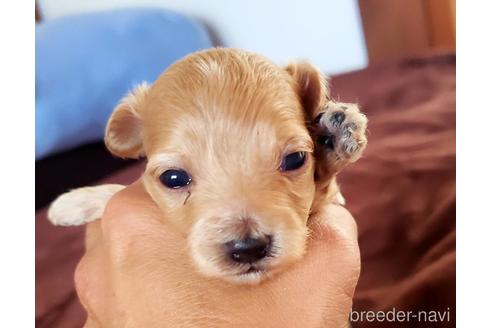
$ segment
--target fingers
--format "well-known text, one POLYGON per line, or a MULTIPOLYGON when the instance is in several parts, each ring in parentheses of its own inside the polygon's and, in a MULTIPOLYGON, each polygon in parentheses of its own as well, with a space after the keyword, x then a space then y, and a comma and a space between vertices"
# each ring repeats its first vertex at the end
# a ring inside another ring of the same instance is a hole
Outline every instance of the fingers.
POLYGON ((308 252, 319 261, 322 259, 327 259, 326 264, 325 269, 333 272, 333 276, 338 283, 341 292, 351 299, 353 295, 360 273, 360 252, 358 242, 357 225, 352 215, 343 206, 328 203, 322 212, 322 217, 317 217, 315 222, 310 226, 312 232, 308 246, 308 252))
POLYGON ((108 258, 104 251, 104 243, 101 232, 101 221, 90 222, 86 227, 86 252, 78 264, 74 273, 74 279, 76 291, 80 301, 87 313, 88 317, 87 321, 84 327, 91 327, 93 328, 100 327, 99 321, 104 320, 104 313, 110 310, 108 306, 111 296, 110 289, 111 284, 109 280, 108 258))
MULTIPOLYGON (((299 299, 303 299, 303 305, 310 309, 323 309, 323 313, 319 314, 323 322, 323 327, 343 327, 347 325, 349 314, 352 304, 352 299, 360 273, 360 256, 357 241, 357 230, 354 218, 343 206, 330 204, 322 211, 324 215, 311 224, 311 234, 308 244, 308 250, 303 258, 292 267, 281 273, 276 278, 264 285, 269 286, 273 291, 281 290, 283 295, 294 302, 299 299), (296 286, 289 287, 289 291, 285 292, 285 286, 296 286)), ((303 307, 296 312, 305 317, 313 318, 314 310, 309 314, 301 312, 306 309, 303 307)), ((298 304, 287 304, 286 307, 299 308, 298 304)))
POLYGON ((154 204, 152 200, 148 194, 145 190, 142 180, 137 180, 137 181, 115 194, 109 201, 106 208, 105 214, 110 213, 112 216, 114 212, 118 214, 118 215, 127 213, 131 210, 136 209, 142 209, 139 207, 143 207, 143 209, 152 208, 154 204))
MULTIPOLYGON (((338 205, 328 205, 323 212, 323 219, 312 225, 313 234, 309 243, 310 249, 302 260, 272 279, 267 281, 258 288, 240 288, 198 276, 189 259, 185 239, 168 226, 160 211, 146 192, 140 180, 114 195, 109 202, 101 221, 90 223, 87 228, 88 249, 76 272, 77 290, 90 318, 86 327, 104 326, 113 319, 114 314, 132 308, 134 313, 149 313, 148 299, 153 299, 152 312, 166 314, 168 321, 170 313, 182 319, 191 312, 208 314, 207 305, 226 306, 232 314, 250 311, 252 317, 258 316, 257 309, 270 308, 273 312, 261 320, 285 322, 285 326, 302 327, 315 326, 323 316, 327 326, 340 327, 347 319, 360 267, 355 221, 348 211, 338 205), (296 309, 287 313, 284 309, 296 309), (307 322, 305 318, 309 318, 314 322, 307 322), (298 305, 301 298, 302 306, 298 305)), ((230 320, 239 320, 236 314, 230 320)))
POLYGON ((108 202, 102 217, 101 226, 104 236, 118 232, 128 230, 129 234, 132 235, 132 226, 137 227, 149 222, 159 220, 162 216, 156 205, 145 190, 142 181, 138 180, 114 195, 108 202))
POLYGON ((358 234, 357 227, 355 220, 347 209, 337 204, 330 203, 326 205, 315 218, 312 218, 312 223, 310 226, 312 234, 311 239, 314 241, 324 241, 335 238, 338 240, 342 240, 349 243, 357 243, 358 234))

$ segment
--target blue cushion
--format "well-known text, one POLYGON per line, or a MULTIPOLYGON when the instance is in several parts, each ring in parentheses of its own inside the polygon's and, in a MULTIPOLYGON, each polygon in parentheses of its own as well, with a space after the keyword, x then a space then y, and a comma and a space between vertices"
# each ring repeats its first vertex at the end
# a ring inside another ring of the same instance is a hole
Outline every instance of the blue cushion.
POLYGON ((160 9, 127 9, 65 17, 38 24, 36 31, 36 159, 89 142, 103 139, 105 125, 113 108, 124 95, 137 84, 143 81, 153 82, 167 66, 178 59, 192 52, 211 46, 210 38, 204 27, 186 17, 176 13, 160 9))

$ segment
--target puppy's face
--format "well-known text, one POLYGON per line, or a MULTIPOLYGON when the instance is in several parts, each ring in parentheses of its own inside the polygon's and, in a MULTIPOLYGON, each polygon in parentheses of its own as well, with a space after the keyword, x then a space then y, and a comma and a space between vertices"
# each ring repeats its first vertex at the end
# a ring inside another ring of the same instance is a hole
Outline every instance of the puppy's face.
POLYGON ((307 223, 315 198, 316 186, 314 175, 313 141, 307 127, 314 109, 326 96, 321 77, 307 66, 293 65, 284 70, 260 56, 229 49, 215 49, 192 55, 173 65, 150 87, 141 87, 125 99, 115 111, 108 125, 106 142, 111 152, 123 157, 147 156, 148 162, 143 180, 148 192, 162 210, 164 219, 168 220, 187 237, 191 256, 197 267, 204 274, 236 282, 257 282, 303 255, 308 232, 307 223))

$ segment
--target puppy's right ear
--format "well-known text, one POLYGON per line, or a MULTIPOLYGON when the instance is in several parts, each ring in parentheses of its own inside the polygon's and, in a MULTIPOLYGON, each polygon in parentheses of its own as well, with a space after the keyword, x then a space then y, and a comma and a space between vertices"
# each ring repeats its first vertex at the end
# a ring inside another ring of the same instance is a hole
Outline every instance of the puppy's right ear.
POLYGON ((322 108, 324 107, 329 97, 329 92, 328 79, 315 67, 307 62, 301 61, 289 64, 285 69, 292 77, 296 83, 297 88, 297 92, 301 101, 303 108, 308 120, 314 119, 322 108))
POLYGON ((105 133, 105 142, 107 149, 114 155, 123 158, 138 158, 145 155, 143 147, 143 126, 140 114, 143 104, 148 94, 150 88, 147 83, 142 83, 136 87, 126 96, 121 100, 119 104, 114 110, 108 122, 105 133))

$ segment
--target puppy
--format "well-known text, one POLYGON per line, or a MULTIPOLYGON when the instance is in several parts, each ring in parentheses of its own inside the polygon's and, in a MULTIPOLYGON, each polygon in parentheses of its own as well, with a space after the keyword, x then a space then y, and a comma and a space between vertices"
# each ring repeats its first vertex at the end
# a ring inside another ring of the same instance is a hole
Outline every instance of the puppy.
MULTIPOLYGON (((365 133, 367 120, 355 104, 341 103, 330 100, 326 79, 318 70, 306 62, 293 63, 283 69, 260 55, 234 49, 216 48, 192 54, 169 67, 153 85, 141 84, 122 100, 109 118, 104 142, 111 153, 122 158, 148 158, 143 180, 146 191, 162 211, 162 217, 186 235, 191 257, 202 274, 237 283, 257 283, 303 256, 311 223, 323 219, 323 207, 330 202, 344 203, 335 180, 337 173, 360 157, 367 144, 365 133)), ((78 225, 100 218, 108 200, 123 187, 115 184, 77 189, 60 196, 51 206, 47 216, 55 225, 78 225)))

